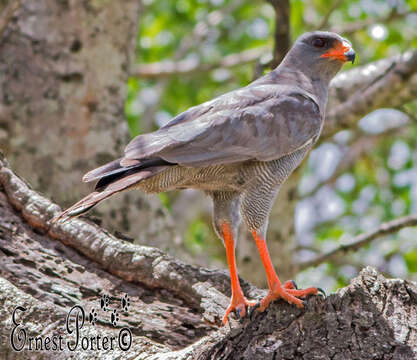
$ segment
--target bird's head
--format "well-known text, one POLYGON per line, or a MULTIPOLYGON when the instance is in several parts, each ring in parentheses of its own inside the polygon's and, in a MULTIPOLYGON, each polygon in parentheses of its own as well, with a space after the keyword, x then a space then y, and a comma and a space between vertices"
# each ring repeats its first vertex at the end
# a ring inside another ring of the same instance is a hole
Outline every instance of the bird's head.
POLYGON ((320 31, 316 31, 306 33, 299 37, 287 55, 284 61, 285 65, 295 66, 300 70, 308 74, 313 78, 318 76, 324 80, 330 81, 333 76, 340 70, 344 63, 349 61, 353 63, 355 59, 355 53, 350 42, 336 33, 320 31))

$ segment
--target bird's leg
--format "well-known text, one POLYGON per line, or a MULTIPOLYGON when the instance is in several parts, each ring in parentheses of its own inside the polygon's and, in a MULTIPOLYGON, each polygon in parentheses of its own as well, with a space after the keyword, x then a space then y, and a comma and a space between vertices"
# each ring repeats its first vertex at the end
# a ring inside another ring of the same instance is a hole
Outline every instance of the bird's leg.
POLYGON ((232 295, 230 303, 225 313, 222 321, 224 326, 228 320, 228 316, 231 311, 236 311, 237 315, 242 318, 246 315, 246 308, 249 306, 254 306, 257 302, 247 300, 244 295, 239 282, 235 258, 235 246, 232 232, 228 223, 224 222, 222 226, 222 232, 224 243, 226 251, 227 260, 230 272, 232 295))
POLYGON ((290 281, 282 285, 275 271, 266 245, 266 241, 259 236, 256 231, 252 231, 252 234, 256 243, 266 273, 269 289, 268 293, 260 302, 259 311, 264 311, 271 302, 276 299, 281 298, 289 303, 294 304, 300 308, 303 308, 303 301, 299 299, 311 294, 317 294, 318 289, 314 287, 300 290, 295 288, 294 283, 290 281))

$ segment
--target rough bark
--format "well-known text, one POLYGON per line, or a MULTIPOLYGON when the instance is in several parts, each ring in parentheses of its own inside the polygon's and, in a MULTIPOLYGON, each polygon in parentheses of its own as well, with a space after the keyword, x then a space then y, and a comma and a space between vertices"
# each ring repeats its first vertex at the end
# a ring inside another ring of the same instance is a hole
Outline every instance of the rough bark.
MULTIPOLYGON (((318 297, 309 298, 307 310, 302 310, 281 301, 274 303, 263 314, 257 313, 240 323, 231 318, 232 327, 216 327, 228 302, 229 290, 228 277, 223 271, 212 271, 185 264, 168 256, 158 249, 130 244, 114 237, 96 225, 80 219, 75 219, 65 223, 51 224, 50 220, 59 210, 58 206, 32 190, 8 168, 4 159, 0 159, 0 325, 0 357, 8 359, 29 359, 101 358, 106 355, 112 358, 161 359, 316 359, 413 359, 417 353, 417 284, 398 279, 388 280, 371 268, 367 268, 346 287, 326 298, 318 297), (68 334, 65 327, 67 314, 73 305, 81 305, 88 315, 92 308, 96 309, 98 319, 95 325, 86 322, 81 331, 81 336, 117 336, 122 327, 129 327, 133 335, 131 348, 125 352, 116 347, 113 351, 83 350, 71 351, 29 351, 26 345, 21 353, 13 351, 10 344, 10 335, 13 328, 12 314, 17 305, 27 309, 18 313, 17 322, 23 324, 28 336, 41 336, 63 335, 64 343, 73 337, 68 334), (104 293, 110 296, 110 310, 117 309, 120 318, 115 327, 111 323, 111 311, 100 310, 99 299, 104 293), (127 293, 131 301, 128 312, 120 311, 120 299, 127 293)), ((248 297, 260 297, 264 292, 243 281, 243 288, 248 297)))
MULTIPOLYGON (((5 151, 16 172, 27 179, 40 191, 55 199, 61 206, 68 206, 83 197, 91 190, 91 186, 81 183, 83 173, 121 155, 130 137, 124 115, 126 84, 135 49, 140 0, 114 1, 51 0, 29 1, 23 0, 19 8, 9 22, 0 39, 0 148, 5 151)), ((161 247, 167 246, 165 238, 175 238, 172 221, 161 205, 158 197, 146 197, 138 192, 123 194, 97 208, 96 212, 109 228, 126 233, 142 242, 150 241, 161 247)))

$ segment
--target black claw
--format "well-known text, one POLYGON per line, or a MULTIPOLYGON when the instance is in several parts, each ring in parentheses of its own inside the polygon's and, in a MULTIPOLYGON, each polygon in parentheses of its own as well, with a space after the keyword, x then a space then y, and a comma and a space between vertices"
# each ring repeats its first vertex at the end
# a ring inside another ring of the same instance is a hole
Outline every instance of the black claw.
POLYGON ((320 293, 325 299, 326 297, 326 295, 325 291, 321 288, 317 288, 319 294, 320 293))
POLYGON ((246 315, 249 317, 251 317, 252 313, 253 313, 254 309, 255 306, 250 306, 249 305, 248 310, 246 315))
POLYGON ((255 305, 251 307, 249 316, 250 316, 251 321, 253 317, 253 315, 260 306, 260 304, 261 306, 260 301, 257 301, 255 305))
POLYGON ((306 301, 302 301, 303 307, 304 305, 305 310, 308 310, 309 308, 308 302, 306 301))
POLYGON ((298 289, 298 287, 295 281, 293 280, 291 280, 291 281, 293 285, 294 289, 298 289))
POLYGON ((235 312, 239 320, 241 318, 240 314, 241 314, 240 308, 236 308, 235 312))

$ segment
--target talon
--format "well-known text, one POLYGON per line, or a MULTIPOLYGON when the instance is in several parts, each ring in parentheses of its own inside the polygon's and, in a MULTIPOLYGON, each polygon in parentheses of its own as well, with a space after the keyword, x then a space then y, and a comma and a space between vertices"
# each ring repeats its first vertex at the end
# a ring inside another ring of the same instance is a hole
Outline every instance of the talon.
POLYGON ((309 306, 307 301, 303 300, 302 303, 304 309, 307 310, 309 309, 309 306))
POLYGON ((231 301, 226 311, 222 321, 223 325, 225 325, 228 321, 228 316, 231 311, 235 312, 239 320, 244 319, 247 314, 249 309, 255 305, 255 301, 249 301, 242 295, 235 298, 232 297, 231 301))
POLYGON ((251 320, 253 319, 253 315, 257 309, 261 306, 260 301, 256 301, 256 303, 251 307, 250 307, 249 311, 249 315, 251 320))
POLYGON ((314 287, 304 289, 300 289, 288 288, 288 283, 290 287, 293 285, 292 282, 286 282, 287 287, 285 287, 279 283, 271 284, 271 288, 268 294, 261 301, 261 305, 259 309, 260 312, 264 311, 268 307, 270 303, 276 299, 282 299, 291 304, 293 304, 300 308, 308 307, 306 302, 301 299, 303 299, 310 295, 317 295, 318 289, 314 287))
POLYGON ((325 298, 326 298, 326 294, 324 290, 323 289, 318 287, 317 289, 318 293, 319 293, 325 298))
POLYGON ((256 312, 256 310, 260 311, 259 310, 261 306, 261 305, 260 301, 257 301, 255 305, 252 308, 252 310, 250 316, 251 320, 252 320, 254 315, 256 312))
POLYGON ((289 280, 284 283, 283 287, 287 289, 298 289, 296 282, 293 280, 289 280))

